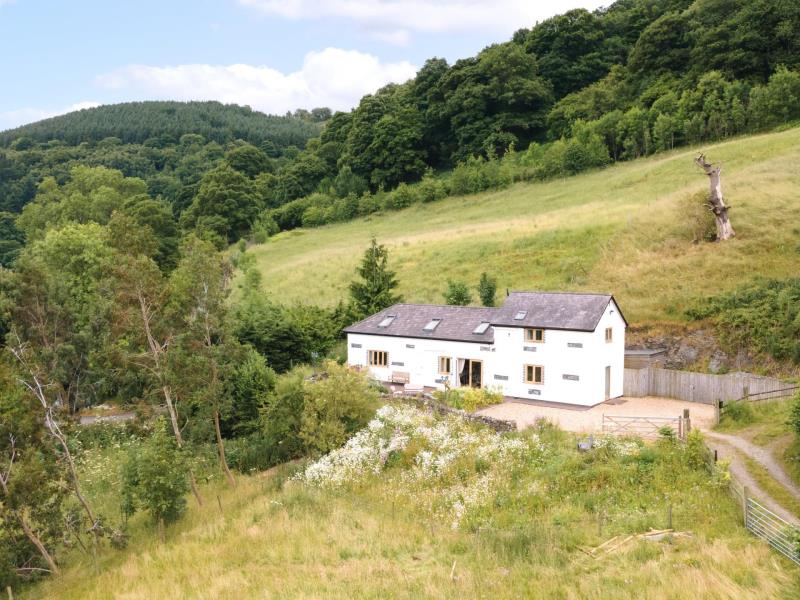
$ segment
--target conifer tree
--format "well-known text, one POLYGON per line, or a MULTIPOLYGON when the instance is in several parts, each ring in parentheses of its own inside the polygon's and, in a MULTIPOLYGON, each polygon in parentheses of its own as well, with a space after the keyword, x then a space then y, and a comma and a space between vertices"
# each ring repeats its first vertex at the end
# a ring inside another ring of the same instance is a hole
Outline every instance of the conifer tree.
POLYGON ((388 250, 373 237, 369 248, 365 251, 360 265, 356 270, 361 280, 352 281, 350 288, 351 301, 350 308, 351 317, 355 320, 359 320, 401 301, 402 297, 393 293, 398 284, 395 273, 388 268, 388 250))
POLYGON ((495 277, 491 277, 485 271, 481 275, 478 287, 478 293, 482 305, 486 307, 491 307, 495 306, 495 298, 497 286, 497 281, 495 277))

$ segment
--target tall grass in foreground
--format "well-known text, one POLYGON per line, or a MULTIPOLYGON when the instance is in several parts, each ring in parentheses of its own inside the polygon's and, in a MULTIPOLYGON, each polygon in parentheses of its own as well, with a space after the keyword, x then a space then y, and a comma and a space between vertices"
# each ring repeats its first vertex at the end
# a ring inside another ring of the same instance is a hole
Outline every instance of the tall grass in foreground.
POLYGON ((447 481, 470 480, 484 469, 507 471, 488 504, 468 516, 455 528, 412 493, 397 489, 423 448, 411 438, 402 451, 375 471, 331 485, 310 485, 296 479, 305 466, 282 467, 264 476, 243 477, 234 491, 213 480, 202 490, 207 498, 218 496, 223 512, 214 500, 201 507, 191 504, 186 519, 167 529, 167 544, 159 544, 145 519, 131 521, 131 545, 125 551, 102 550, 97 575, 88 556, 72 556, 63 578, 50 580, 20 596, 30 598, 265 598, 638 598, 791 598, 800 590, 797 570, 742 530, 737 507, 718 482, 705 471, 684 448, 669 440, 650 446, 610 443, 592 453, 580 454, 574 450, 574 438, 547 426, 519 437, 513 445, 542 444, 537 460, 526 460, 526 455, 490 466, 463 454, 447 474, 447 481), (665 527, 667 505, 672 504, 674 528, 693 532, 691 537, 661 542, 639 542, 597 561, 580 551, 581 546, 595 546, 614 535, 665 527))

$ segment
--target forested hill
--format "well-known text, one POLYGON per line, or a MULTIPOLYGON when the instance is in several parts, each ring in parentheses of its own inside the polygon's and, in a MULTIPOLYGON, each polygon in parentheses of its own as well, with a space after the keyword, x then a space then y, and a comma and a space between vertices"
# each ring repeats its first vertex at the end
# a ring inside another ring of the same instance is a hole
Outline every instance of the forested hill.
MULTIPOLYGON (((121 176, 143 180, 122 187, 145 190, 151 199, 166 203, 182 232, 194 231, 221 246, 244 237, 259 242, 279 230, 317 226, 458 195, 507 186, 514 180, 562 177, 615 162, 639 158, 687 144, 700 144, 788 125, 800 119, 800 4, 795 0, 622 0, 592 12, 578 8, 516 32, 512 38, 452 64, 438 57, 427 60, 412 80, 392 84, 363 97, 355 109, 330 115, 330 110, 296 111, 292 118, 263 116, 246 108, 210 103, 132 103, 77 112, 0 134, 0 199, 0 227, 10 231, 9 239, 21 240, 29 218, 15 219, 28 203, 30 216, 51 201, 44 190, 65 194, 81 181, 115 181, 121 176), (104 167, 117 173, 80 171, 76 167, 104 167)), ((0 251, 0 264, 10 264, 13 253, 0 251)))
POLYGON ((84 142, 93 143, 108 138, 116 138, 122 143, 143 143, 149 140, 158 145, 177 142, 183 134, 199 134, 207 140, 223 144, 239 138, 255 145, 268 141, 280 148, 293 145, 302 148, 308 139, 319 134, 319 124, 310 121, 287 116, 274 116, 255 111, 248 107, 210 101, 203 102, 150 101, 115 104, 80 110, 26 125, 0 133, 0 145, 5 146, 18 139, 30 142, 46 142, 56 139, 72 146, 84 142))

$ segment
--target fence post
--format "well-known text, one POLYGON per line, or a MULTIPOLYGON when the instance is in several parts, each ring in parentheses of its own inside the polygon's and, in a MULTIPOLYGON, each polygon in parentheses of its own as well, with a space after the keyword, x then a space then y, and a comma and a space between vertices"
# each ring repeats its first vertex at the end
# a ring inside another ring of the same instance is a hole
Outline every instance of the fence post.
POLYGON ((747 400, 749 396, 749 385, 744 385, 743 388, 742 398, 743 400, 747 400))
POLYGON ((686 437, 691 430, 690 411, 689 409, 684 409, 683 413, 684 429, 683 427, 684 440, 686 437))
POLYGON ((718 398, 715 403, 715 409, 714 413, 715 423, 717 426, 720 422, 721 414, 721 400, 718 398))
POLYGON ((748 504, 747 500, 748 496, 748 491, 747 486, 743 486, 742 491, 743 507, 743 511, 744 525, 747 529, 748 521, 748 504))

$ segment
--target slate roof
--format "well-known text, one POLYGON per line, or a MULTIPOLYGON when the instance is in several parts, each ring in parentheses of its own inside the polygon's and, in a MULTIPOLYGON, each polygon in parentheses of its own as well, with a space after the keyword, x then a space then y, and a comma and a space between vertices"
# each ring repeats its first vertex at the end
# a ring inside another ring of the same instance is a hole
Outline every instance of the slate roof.
POLYGON ((483 334, 472 333, 483 321, 498 326, 555 329, 582 331, 594 331, 608 304, 614 298, 608 294, 561 293, 537 292, 512 292, 501 307, 494 308, 417 304, 396 304, 343 330, 347 333, 352 333, 442 340, 493 343, 493 327, 488 327, 483 334), (433 331, 425 331, 424 327, 433 319, 442 319, 433 331), (391 324, 385 327, 378 327, 388 316, 394 316, 391 324), (521 311, 526 311, 523 319, 513 318, 521 311))
POLYGON ((520 327, 585 331, 594 331, 607 306, 613 297, 609 294, 571 293, 557 292, 511 292, 502 307, 498 308, 492 321, 493 325, 512 327, 520 327), (525 311, 525 316, 521 320, 513 318, 521 311, 525 311))
POLYGON ((355 333, 442 340, 493 343, 493 329, 489 326, 483 334, 473 334, 473 330, 484 321, 490 322, 496 310, 492 308, 417 304, 396 304, 343 330, 348 333, 355 333), (435 330, 429 332, 422 329, 433 319, 442 319, 435 330), (391 314, 396 317, 388 327, 378 327, 378 324, 391 314))

